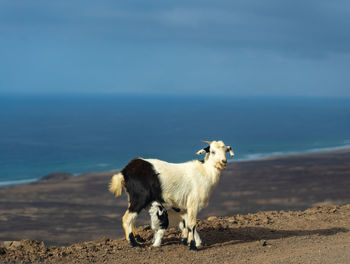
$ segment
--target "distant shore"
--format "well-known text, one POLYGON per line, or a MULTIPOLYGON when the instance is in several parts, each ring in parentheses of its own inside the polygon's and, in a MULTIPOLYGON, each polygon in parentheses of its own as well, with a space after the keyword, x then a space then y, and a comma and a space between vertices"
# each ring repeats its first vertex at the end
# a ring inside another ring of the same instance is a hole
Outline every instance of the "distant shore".
MULTIPOLYGON (((106 190, 111 176, 116 172, 100 172, 96 173, 88 173, 77 176, 67 175, 56 175, 31 183, 0 188, 0 241, 13 240, 19 240, 23 238, 42 240, 49 244, 58 245, 67 245, 75 242, 91 240, 106 236, 114 238, 123 236, 123 231, 121 225, 121 218, 127 206, 127 199, 125 194, 117 199, 106 190)), ((213 215, 218 216, 226 216, 270 210, 303 210, 317 204, 341 204, 350 203, 350 195, 348 187, 350 183, 350 148, 343 148, 337 150, 271 157, 258 160, 231 162, 222 174, 220 181, 213 193, 208 207, 201 212, 199 217, 203 219, 213 215)), ((149 218, 147 214, 143 213, 138 224, 149 223, 149 218)))
POLYGON ((254 161, 272 159, 280 158, 297 156, 301 156, 311 154, 319 154, 332 152, 345 151, 350 151, 350 145, 343 145, 341 146, 330 147, 322 148, 315 148, 302 151, 281 152, 263 153, 257 153, 249 155, 248 156, 247 158, 240 158, 236 159, 234 158, 229 162, 239 162, 254 161))
MULTIPOLYGON (((258 153, 247 155, 249 157, 237 158, 237 155, 229 160, 230 164, 232 162, 236 163, 237 162, 250 162, 264 160, 283 158, 287 157, 300 156, 311 154, 325 153, 332 152, 346 151, 350 151, 350 145, 345 145, 341 146, 322 148, 316 148, 303 151, 287 152, 282 152, 262 153, 258 153)), ((37 182, 47 176, 45 176, 34 178, 28 179, 14 180, 0 181, 0 189, 6 187, 19 185, 37 182)), ((87 173, 81 173, 77 174, 71 174, 77 176, 82 175, 87 173)), ((95 171, 89 173, 100 173, 105 171, 95 171)), ((114 169, 113 171, 115 172, 121 169, 114 169)), ((52 172, 53 174, 57 172, 52 172)))

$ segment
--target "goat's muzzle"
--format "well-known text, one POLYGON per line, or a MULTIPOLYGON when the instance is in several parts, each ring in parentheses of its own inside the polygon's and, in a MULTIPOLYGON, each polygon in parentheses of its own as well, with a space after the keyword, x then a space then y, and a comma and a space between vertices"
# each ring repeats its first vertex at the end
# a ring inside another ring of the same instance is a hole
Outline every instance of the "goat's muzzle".
POLYGON ((217 164, 216 168, 220 170, 222 170, 226 168, 227 162, 226 160, 222 160, 221 162, 217 163, 217 164))

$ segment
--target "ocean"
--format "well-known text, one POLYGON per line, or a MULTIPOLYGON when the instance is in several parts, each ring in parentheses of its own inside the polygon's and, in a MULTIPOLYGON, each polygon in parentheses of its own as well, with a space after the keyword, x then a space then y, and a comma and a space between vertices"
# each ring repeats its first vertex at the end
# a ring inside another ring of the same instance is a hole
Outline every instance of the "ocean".
POLYGON ((173 162, 180 162, 199 158, 194 153, 206 145, 199 140, 213 140, 222 139, 227 145, 231 145, 236 155, 232 160, 245 160, 261 158, 271 155, 299 153, 342 147, 350 145, 350 99, 318 98, 249 97, 195 96, 147 95, 100 95, 96 94, 84 95, 0 95, 0 187, 34 181, 52 172, 66 172, 74 174, 89 172, 116 170, 124 167, 130 159, 136 157, 157 158, 173 162))

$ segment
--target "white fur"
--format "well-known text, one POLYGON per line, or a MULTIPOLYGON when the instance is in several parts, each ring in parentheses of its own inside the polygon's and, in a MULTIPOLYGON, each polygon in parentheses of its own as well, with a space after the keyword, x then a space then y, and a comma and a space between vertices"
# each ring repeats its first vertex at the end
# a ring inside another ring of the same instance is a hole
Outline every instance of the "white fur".
POLYGON ((161 215, 167 212, 159 202, 154 201, 152 204, 150 210, 149 208, 149 213, 151 217, 151 227, 154 232, 153 245, 151 246, 156 247, 157 247, 161 245, 161 240, 166 230, 161 228, 161 223, 158 217, 158 215, 161 215), (162 210, 160 210, 158 206, 160 206, 164 209, 162 210))
POLYGON ((122 187, 124 182, 124 178, 122 173, 120 172, 117 174, 113 175, 113 176, 110 182, 109 187, 109 191, 115 194, 116 197, 120 196, 122 192, 122 187))
POLYGON ((161 245, 162 237, 164 236, 165 230, 166 229, 159 229, 155 232, 152 246, 155 247, 159 247, 161 245))
POLYGON ((161 183, 163 199, 165 200, 164 206, 171 206, 183 209, 188 209, 190 207, 195 206, 197 211, 198 211, 207 206, 211 192, 218 182, 221 170, 224 169, 224 162, 226 162, 226 149, 224 144, 222 141, 214 142, 211 143, 211 151, 215 151, 215 153, 207 156, 205 163, 196 160, 183 163, 170 163, 156 159, 143 159, 152 164, 157 172, 159 173, 159 178, 161 183))
MULTIPOLYGON (((196 160, 178 164, 170 163, 156 159, 143 159, 152 164, 155 169, 159 174, 161 185, 163 198, 165 202, 162 206, 179 208, 187 212, 179 218, 185 219, 186 225, 192 230, 196 223, 196 218, 199 211, 208 205, 209 198, 212 191, 218 182, 221 170, 225 168, 226 162, 226 152, 229 151, 222 141, 213 141, 210 145, 210 149, 211 153, 206 154, 205 161, 204 163, 196 160)), ((189 232, 188 242, 194 239, 197 246, 201 244, 200 238, 196 230, 193 232, 189 232)), ((206 153, 200 150, 196 153, 201 154, 206 153)), ((183 233, 187 231, 187 227, 183 233)))

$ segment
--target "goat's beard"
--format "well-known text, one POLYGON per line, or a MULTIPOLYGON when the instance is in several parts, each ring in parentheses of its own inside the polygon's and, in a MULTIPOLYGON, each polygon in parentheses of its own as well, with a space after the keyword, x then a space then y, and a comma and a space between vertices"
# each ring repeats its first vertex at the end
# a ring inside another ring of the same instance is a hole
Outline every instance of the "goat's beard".
POLYGON ((226 167, 226 165, 225 164, 217 163, 215 166, 216 169, 220 170, 224 170, 226 167))

